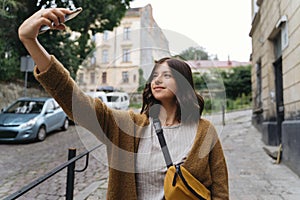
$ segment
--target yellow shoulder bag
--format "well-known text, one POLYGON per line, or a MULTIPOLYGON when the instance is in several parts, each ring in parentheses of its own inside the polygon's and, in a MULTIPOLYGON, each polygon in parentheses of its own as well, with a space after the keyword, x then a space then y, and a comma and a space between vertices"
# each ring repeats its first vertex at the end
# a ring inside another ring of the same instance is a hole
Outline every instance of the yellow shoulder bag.
POLYGON ((170 155, 163 133, 163 129, 161 128, 161 124, 158 118, 154 118, 153 121, 156 133, 158 137, 167 167, 167 172, 164 181, 164 191, 165 199, 168 200, 211 200, 211 195, 209 190, 199 181, 181 165, 173 165, 170 155))

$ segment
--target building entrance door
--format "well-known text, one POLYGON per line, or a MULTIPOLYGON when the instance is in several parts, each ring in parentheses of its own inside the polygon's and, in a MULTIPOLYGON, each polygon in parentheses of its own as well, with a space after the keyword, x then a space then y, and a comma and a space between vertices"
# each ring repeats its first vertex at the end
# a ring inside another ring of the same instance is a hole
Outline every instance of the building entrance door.
POLYGON ((281 142, 281 127, 282 123, 284 120, 284 110, 283 91, 283 87, 282 68, 282 57, 280 56, 273 64, 274 68, 275 78, 275 84, 276 110, 277 115, 276 119, 277 123, 277 134, 279 138, 280 144, 281 142))

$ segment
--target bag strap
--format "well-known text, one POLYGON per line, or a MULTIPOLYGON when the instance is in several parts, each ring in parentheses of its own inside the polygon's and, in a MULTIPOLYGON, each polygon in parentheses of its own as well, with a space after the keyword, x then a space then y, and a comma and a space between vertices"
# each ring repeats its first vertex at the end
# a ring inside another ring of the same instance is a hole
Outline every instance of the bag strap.
POLYGON ((164 157, 167 167, 168 168, 172 166, 173 164, 168 148, 163 134, 163 131, 160 120, 158 118, 154 118, 153 121, 154 126, 156 134, 157 134, 159 141, 164 157))

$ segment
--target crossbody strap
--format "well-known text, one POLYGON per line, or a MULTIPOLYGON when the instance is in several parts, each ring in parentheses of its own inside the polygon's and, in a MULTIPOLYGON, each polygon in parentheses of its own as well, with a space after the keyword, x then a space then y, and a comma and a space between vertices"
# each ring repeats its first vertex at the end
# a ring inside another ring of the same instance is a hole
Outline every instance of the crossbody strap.
POLYGON ((173 163, 167 146, 163 133, 163 131, 160 120, 158 118, 154 118, 153 120, 153 124, 155 129, 155 131, 158 137, 159 141, 164 157, 167 167, 168 168, 173 165, 173 163))

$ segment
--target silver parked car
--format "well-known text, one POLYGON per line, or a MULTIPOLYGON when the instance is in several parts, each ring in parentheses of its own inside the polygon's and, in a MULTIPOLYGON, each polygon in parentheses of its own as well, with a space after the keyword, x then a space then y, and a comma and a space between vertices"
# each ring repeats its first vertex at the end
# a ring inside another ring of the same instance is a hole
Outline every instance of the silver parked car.
POLYGON ((67 130, 69 126, 69 120, 66 114, 53 98, 21 98, 16 101, 9 106, 0 113, 0 141, 4 142, 7 141, 25 141, 32 140, 43 141, 46 137, 47 133, 58 129, 67 130))
POLYGON ((110 93, 106 93, 107 101, 107 105, 112 108, 120 110, 127 110, 129 108, 130 102, 128 94, 124 92, 108 92, 110 93))

